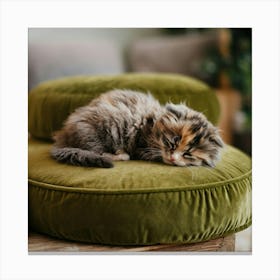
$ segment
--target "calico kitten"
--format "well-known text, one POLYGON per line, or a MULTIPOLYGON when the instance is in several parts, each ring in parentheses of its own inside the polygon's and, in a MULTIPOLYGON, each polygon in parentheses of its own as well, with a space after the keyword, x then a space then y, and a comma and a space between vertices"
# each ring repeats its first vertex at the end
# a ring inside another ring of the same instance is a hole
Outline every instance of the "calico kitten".
POLYGON ((195 111, 182 104, 176 105, 169 103, 162 107, 151 95, 129 90, 113 90, 92 100, 89 105, 79 108, 67 118, 63 128, 54 135, 55 142, 51 152, 52 157, 58 161, 74 165, 103 167, 108 168, 113 166, 113 161, 134 159, 163 162, 167 164, 179 166, 208 166, 213 167, 218 159, 223 143, 216 128, 207 120, 203 114, 195 111))

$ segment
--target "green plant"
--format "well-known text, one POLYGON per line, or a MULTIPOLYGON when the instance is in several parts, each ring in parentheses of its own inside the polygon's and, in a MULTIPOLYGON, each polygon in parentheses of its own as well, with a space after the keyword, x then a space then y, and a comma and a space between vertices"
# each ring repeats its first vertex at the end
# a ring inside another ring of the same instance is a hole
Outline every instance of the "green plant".
POLYGON ((221 53, 220 48, 215 48, 211 49, 201 66, 201 70, 204 74, 207 81, 212 87, 221 87, 220 74, 223 73, 227 75, 231 87, 236 89, 242 94, 242 110, 246 116, 246 127, 251 127, 251 106, 252 84, 252 51, 251 28, 233 28, 228 30, 231 38, 229 44, 228 55, 224 55, 221 53))

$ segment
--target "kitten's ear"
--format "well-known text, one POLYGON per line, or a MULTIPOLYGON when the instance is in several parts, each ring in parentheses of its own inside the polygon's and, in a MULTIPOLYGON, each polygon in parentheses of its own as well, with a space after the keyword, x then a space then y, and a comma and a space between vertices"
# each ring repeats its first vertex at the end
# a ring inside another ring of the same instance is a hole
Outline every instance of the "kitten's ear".
POLYGON ((224 148, 224 143, 219 134, 219 130, 216 128, 215 128, 213 133, 209 136, 209 141, 213 143, 222 148, 223 146, 224 148))
POLYGON ((165 106, 166 110, 172 113, 173 114, 179 119, 185 115, 187 111, 187 110, 186 106, 182 105, 176 105, 171 103, 167 103, 165 106))

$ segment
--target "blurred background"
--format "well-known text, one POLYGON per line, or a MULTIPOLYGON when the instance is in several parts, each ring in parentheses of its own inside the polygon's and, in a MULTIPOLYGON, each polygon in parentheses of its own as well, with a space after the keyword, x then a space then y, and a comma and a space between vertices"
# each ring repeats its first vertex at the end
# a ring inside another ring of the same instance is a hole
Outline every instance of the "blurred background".
POLYGON ((84 75, 118 74, 126 72, 158 72, 177 73, 194 77, 205 82, 214 88, 221 105, 221 115, 219 123, 224 141, 237 147, 251 156, 251 98, 252 94, 251 77, 251 55, 252 49, 250 28, 113 28, 29 28, 28 71, 29 90, 42 81, 73 75, 84 75))
MULTIPOLYGON (((28 86, 29 90, 43 81, 73 75, 97 75, 120 74, 126 72, 158 72, 177 73, 194 77, 203 81, 210 85, 215 91, 221 106, 221 116, 218 124, 222 131, 222 136, 225 142, 237 147, 251 156, 251 124, 252 110, 251 106, 252 92, 252 64, 251 57, 252 51, 251 28, 120 28, 30 28, 28 36, 28 86)), ((252 232, 252 226, 245 230, 236 234, 235 251, 240 252, 251 252, 252 248, 251 236, 252 232)))

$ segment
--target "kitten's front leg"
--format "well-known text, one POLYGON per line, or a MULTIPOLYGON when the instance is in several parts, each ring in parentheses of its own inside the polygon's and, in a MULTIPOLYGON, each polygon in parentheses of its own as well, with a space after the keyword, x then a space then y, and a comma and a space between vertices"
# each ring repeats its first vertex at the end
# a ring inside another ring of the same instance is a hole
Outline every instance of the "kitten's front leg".
POLYGON ((122 150, 117 150, 115 154, 105 153, 103 153, 103 155, 109 157, 114 161, 126 161, 130 160, 130 156, 122 150))

